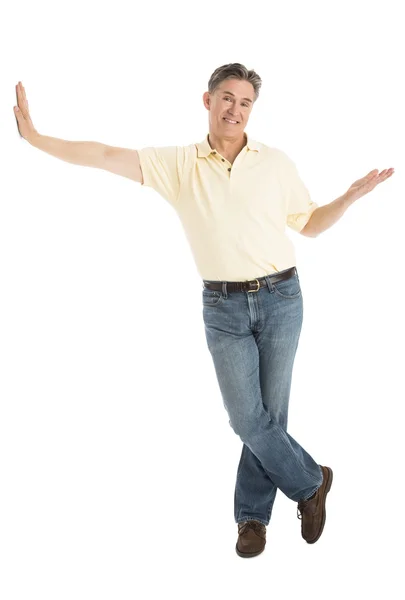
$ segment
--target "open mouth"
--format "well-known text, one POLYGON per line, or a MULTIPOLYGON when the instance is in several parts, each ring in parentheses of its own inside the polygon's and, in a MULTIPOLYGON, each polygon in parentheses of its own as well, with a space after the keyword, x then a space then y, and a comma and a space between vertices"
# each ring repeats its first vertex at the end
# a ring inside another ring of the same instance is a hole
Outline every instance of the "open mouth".
POLYGON ((230 120, 226 118, 223 118, 225 121, 231 124, 239 124, 239 122, 237 121, 230 120))

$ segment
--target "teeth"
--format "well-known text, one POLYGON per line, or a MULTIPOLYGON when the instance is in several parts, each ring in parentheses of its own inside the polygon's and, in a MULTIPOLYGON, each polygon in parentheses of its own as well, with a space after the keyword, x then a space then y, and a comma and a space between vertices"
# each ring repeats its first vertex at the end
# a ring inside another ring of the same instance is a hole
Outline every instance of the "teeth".
POLYGON ((228 119, 224 118, 224 120, 227 120, 225 121, 232 123, 230 124, 235 124, 238 122, 236 121, 232 121, 228 119))

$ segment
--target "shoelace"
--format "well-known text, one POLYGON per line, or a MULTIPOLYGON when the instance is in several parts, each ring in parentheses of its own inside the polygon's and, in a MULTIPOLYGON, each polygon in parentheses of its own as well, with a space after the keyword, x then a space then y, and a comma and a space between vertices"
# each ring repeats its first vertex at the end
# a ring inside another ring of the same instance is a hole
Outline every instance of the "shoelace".
POLYGON ((244 533, 249 528, 253 529, 256 533, 263 535, 263 531, 264 525, 254 520, 249 520, 239 529, 239 534, 244 533))
POLYGON ((297 517, 300 519, 302 519, 302 514, 310 501, 314 499, 315 496, 316 498, 316 493, 309 498, 305 500, 302 499, 298 501, 297 510, 297 517))
POLYGON ((307 506, 308 501, 306 500, 299 500, 297 508, 297 517, 298 519, 302 519, 302 515, 306 506, 307 506))

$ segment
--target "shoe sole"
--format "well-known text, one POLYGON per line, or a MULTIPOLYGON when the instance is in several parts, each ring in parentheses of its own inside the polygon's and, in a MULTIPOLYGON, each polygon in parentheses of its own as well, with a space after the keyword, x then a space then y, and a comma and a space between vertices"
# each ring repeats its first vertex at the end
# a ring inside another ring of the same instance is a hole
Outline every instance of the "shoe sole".
POLYGON ((324 508, 321 526, 320 530, 317 536, 317 537, 310 541, 306 540, 308 544, 312 544, 318 541, 322 534, 325 525, 326 519, 326 497, 329 492, 330 491, 333 479, 333 472, 331 468, 327 467, 327 468, 329 479, 326 487, 324 501, 324 508))
POLYGON ((265 548, 262 549, 258 551, 250 553, 243 553, 239 551, 237 545, 235 547, 236 552, 238 555, 239 556, 244 558, 248 558, 257 556, 263 552, 265 548))

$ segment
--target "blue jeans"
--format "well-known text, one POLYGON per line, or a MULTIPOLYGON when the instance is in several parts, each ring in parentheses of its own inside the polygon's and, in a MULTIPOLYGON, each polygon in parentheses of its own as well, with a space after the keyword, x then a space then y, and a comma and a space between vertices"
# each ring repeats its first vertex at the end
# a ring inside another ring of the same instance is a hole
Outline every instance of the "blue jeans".
POLYGON ((203 315, 207 344, 212 357, 224 405, 229 417, 229 424, 242 441, 243 445, 237 473, 234 501, 234 515, 236 523, 253 518, 268 526, 278 487, 290 499, 297 502, 301 499, 308 499, 321 485, 323 477, 321 468, 287 431, 288 408, 293 366, 303 320, 303 300, 298 274, 296 269, 294 275, 286 280, 272 283, 270 277, 266 277, 267 286, 260 288, 258 292, 228 292, 226 282, 222 282, 222 291, 202 290, 203 315))

